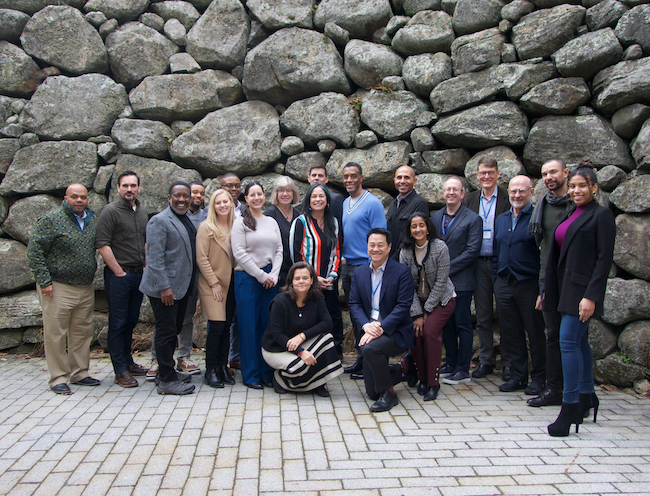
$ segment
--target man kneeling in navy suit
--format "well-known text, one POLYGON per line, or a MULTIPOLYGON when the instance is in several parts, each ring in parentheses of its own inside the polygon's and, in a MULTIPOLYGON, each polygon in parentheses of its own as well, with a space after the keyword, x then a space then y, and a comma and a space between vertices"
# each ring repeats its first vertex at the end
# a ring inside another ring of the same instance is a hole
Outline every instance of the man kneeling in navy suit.
POLYGON ((389 258, 391 247, 391 232, 382 228, 373 228, 367 232, 368 252, 371 262, 368 266, 360 266, 352 275, 349 305, 351 316, 363 333, 359 343, 363 361, 363 369, 366 392, 371 399, 376 400, 370 409, 374 412, 388 411, 399 403, 393 386, 401 381, 401 365, 389 365, 389 358, 403 353, 415 345, 413 325, 409 312, 415 289, 414 282, 409 269, 395 260, 389 258))

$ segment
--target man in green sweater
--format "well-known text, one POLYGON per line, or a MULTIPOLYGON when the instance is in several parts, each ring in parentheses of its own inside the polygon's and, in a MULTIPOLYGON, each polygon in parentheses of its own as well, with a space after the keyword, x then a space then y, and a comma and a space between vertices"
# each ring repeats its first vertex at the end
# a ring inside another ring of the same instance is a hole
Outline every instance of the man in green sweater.
POLYGON ((96 269, 95 252, 95 225, 94 212, 88 208, 88 191, 82 184, 71 184, 66 191, 61 208, 47 213, 40 218, 31 234, 28 249, 29 266, 35 276, 39 298, 43 312, 43 330, 46 359, 50 376, 49 384, 52 391, 58 394, 72 394, 67 383, 84 386, 96 386, 101 382, 89 376, 90 345, 93 337, 92 315, 95 297, 93 280, 96 269))

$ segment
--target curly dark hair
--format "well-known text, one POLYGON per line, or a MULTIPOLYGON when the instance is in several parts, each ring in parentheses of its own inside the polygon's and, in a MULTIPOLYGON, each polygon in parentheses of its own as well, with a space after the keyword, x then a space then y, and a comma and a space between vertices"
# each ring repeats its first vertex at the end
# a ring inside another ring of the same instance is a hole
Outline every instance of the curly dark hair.
POLYGON ((427 239, 430 241, 439 238, 438 232, 433 223, 430 219, 429 216, 421 212, 416 212, 409 217, 402 230, 401 235, 401 248, 409 249, 413 249, 415 242, 410 232, 410 227, 414 218, 419 217, 424 220, 428 230, 427 239))
POLYGON ((292 265, 288 272, 285 285, 280 290, 280 291, 288 294, 294 302, 298 300, 292 284, 293 278, 296 270, 303 269, 309 270, 312 280, 312 284, 309 290, 305 301, 322 297, 322 293, 319 287, 318 278, 317 274, 312 265, 304 261, 300 261, 292 265))

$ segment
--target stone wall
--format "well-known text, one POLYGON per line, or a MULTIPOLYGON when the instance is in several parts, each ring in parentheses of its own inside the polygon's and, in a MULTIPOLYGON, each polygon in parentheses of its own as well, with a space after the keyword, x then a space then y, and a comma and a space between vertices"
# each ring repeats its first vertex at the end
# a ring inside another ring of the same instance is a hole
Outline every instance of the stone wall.
MULTIPOLYGON (((116 174, 125 169, 137 170, 143 181, 142 201, 153 215, 165 207, 167 185, 173 180, 203 180, 211 193, 222 173, 233 170, 246 180, 260 178, 270 185, 277 174, 287 174, 304 184, 310 163, 326 163, 333 185, 341 187, 341 166, 351 159, 363 165, 366 184, 388 204, 394 195, 392 176, 398 165, 411 164, 418 173, 418 190, 435 210, 443 205, 442 184, 449 174, 465 175, 469 188, 477 188, 475 172, 478 159, 487 153, 499 159, 502 186, 515 174, 526 173, 537 179, 542 162, 558 156, 570 164, 589 157, 599 169, 603 202, 617 213, 618 236, 603 320, 591 323, 597 378, 622 386, 646 387, 650 335, 650 215, 650 100, 650 5, 647 0, 423 0, 323 0, 319 5, 312 0, 202 0, 180 1, 111 0, 0 0, 0 274, 0 350, 39 340, 40 312, 24 250, 32 227, 42 213, 59 205, 65 186, 79 181, 91 189, 91 207, 97 210, 114 197, 116 174)), ((98 335, 105 326, 105 315, 97 314, 98 335)), ((101 267, 95 283, 101 297, 101 267)), ((536 196, 545 190, 540 180, 536 196)))

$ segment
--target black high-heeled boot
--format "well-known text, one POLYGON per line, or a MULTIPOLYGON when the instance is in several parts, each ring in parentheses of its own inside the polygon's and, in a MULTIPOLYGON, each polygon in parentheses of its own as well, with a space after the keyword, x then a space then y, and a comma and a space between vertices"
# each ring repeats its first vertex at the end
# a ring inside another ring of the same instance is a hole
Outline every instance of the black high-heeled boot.
POLYGON ((548 426, 548 432, 551 437, 565 437, 569 435, 569 431, 572 424, 576 424, 576 433, 578 433, 580 423, 582 423, 582 411, 579 403, 572 404, 562 403, 561 411, 556 421, 548 426))
POLYGON ((210 370, 206 370, 204 378, 204 383, 214 388, 223 388, 224 384, 222 380, 218 377, 217 369, 210 370))
POLYGON ((596 394, 597 393, 585 394, 580 393, 579 396, 579 405, 580 405, 583 418, 588 418, 591 408, 594 408, 594 412, 593 421, 595 423, 597 418, 597 414, 599 406, 599 400, 596 394))
POLYGON ((224 384, 233 385, 235 384, 235 380, 233 376, 230 376, 230 374, 228 374, 227 367, 224 365, 220 365, 222 366, 218 366, 216 370, 217 376, 224 384))

